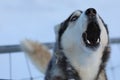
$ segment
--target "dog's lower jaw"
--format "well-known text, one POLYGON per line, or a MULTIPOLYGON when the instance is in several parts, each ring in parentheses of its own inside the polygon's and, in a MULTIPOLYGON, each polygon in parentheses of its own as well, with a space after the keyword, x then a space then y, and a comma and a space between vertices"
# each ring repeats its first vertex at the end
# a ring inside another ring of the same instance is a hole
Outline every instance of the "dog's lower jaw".
POLYGON ((103 54, 103 47, 99 47, 96 51, 89 51, 89 48, 88 51, 85 51, 78 48, 74 48, 71 50, 72 49, 68 50, 70 49, 64 50, 64 52, 65 54, 68 59, 73 67, 75 68, 78 73, 80 78, 82 79, 80 80, 95 80, 96 77, 99 71, 99 68, 101 67, 99 67, 101 63, 101 58, 103 54), (88 53, 89 52, 91 53, 88 53))

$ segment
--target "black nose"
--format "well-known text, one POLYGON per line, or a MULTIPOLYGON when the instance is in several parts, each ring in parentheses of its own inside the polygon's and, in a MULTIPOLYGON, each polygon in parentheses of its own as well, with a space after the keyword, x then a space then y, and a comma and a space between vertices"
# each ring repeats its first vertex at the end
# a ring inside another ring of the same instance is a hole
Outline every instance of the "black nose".
POLYGON ((95 16, 97 12, 96 11, 94 8, 90 8, 86 10, 85 14, 88 16, 95 16))

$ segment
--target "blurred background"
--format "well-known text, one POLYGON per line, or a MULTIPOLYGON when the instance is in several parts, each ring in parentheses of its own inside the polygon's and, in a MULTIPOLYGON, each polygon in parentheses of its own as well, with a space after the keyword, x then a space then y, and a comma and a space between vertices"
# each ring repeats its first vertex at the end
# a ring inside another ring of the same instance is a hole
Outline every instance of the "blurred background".
MULTIPOLYGON (((66 19, 73 11, 78 10, 83 10, 83 11, 90 7, 95 8, 100 15, 107 24, 108 26, 110 36, 111 40, 113 38, 120 38, 120 32, 119 28, 120 22, 119 23, 120 15, 120 9, 119 11, 120 4, 119 6, 120 1, 118 0, 95 0, 97 1, 89 0, 40 0, 0 0, 0 46, 15 45, 19 45, 20 41, 24 40, 26 38, 44 43, 51 42, 55 42, 54 27, 56 24, 60 23, 66 19)), ((24 80, 43 80, 44 76, 43 74, 39 72, 24 54, 23 52, 5 52, 4 54, 0 52, 0 79, 24 80)), ((120 80, 120 53, 120 43, 115 43, 117 44, 111 44, 111 55, 106 69, 107 71, 107 75, 109 80, 120 80)))

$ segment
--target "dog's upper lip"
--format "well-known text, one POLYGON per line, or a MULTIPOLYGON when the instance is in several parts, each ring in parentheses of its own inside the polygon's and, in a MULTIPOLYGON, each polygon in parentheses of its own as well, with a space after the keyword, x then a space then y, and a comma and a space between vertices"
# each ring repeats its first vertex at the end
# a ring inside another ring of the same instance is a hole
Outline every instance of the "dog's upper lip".
POLYGON ((96 20, 96 16, 89 16, 88 19, 89 24, 91 22, 98 22, 96 20))

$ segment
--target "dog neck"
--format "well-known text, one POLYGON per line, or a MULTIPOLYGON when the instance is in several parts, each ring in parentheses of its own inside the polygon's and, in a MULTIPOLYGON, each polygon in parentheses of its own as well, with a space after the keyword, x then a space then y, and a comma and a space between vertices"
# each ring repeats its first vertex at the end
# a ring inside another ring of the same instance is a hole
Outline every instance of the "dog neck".
POLYGON ((55 55, 56 59, 55 63, 60 67, 63 73, 64 75, 65 73, 64 77, 65 76, 67 80, 81 80, 79 75, 77 71, 71 64, 65 55, 64 50, 56 41, 55 47, 56 46, 54 50, 55 54, 54 52, 54 57, 55 55))
POLYGON ((103 52, 102 47, 100 47, 95 51, 89 51, 89 48, 88 51, 86 51, 82 50, 77 47, 73 47, 69 49, 65 49, 63 50, 65 55, 71 64, 76 70, 78 72, 79 76, 82 80, 94 80, 96 77, 99 71, 100 66, 101 62, 102 52, 102 50, 103 52))

